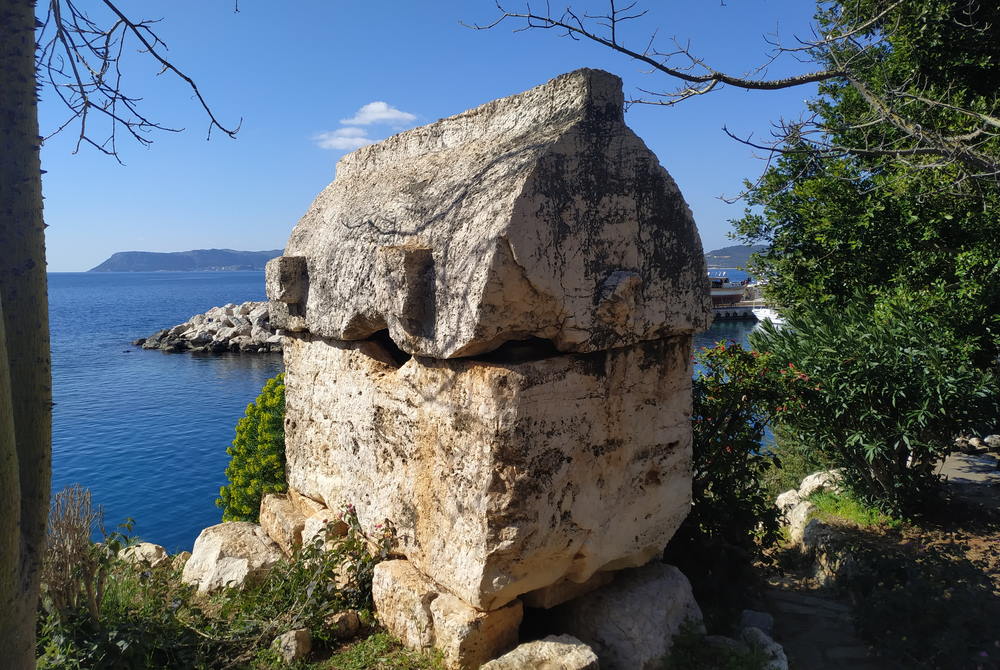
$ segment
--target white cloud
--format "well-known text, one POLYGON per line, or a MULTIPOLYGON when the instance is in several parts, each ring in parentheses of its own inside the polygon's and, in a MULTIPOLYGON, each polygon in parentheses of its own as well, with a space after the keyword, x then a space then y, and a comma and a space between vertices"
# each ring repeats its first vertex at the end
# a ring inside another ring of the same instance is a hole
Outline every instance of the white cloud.
POLYGON ((320 148, 338 150, 354 150, 372 143, 376 141, 368 137, 365 129, 354 127, 345 127, 332 131, 328 131, 317 134, 313 139, 320 148))
POLYGON ((414 122, 417 117, 413 114, 399 110, 382 101, 374 101, 362 106, 352 118, 340 120, 340 124, 351 125, 369 125, 375 123, 384 123, 396 125, 404 125, 414 122))

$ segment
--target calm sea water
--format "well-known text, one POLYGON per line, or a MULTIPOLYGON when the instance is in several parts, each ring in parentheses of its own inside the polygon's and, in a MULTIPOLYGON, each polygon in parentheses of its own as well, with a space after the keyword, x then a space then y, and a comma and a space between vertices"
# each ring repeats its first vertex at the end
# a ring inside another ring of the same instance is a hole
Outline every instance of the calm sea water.
MULTIPOLYGON (((190 549, 200 530, 221 521, 221 511, 214 505, 228 460, 225 450, 233 438, 235 424, 267 379, 282 371, 281 355, 215 355, 169 354, 132 347, 130 341, 176 324, 217 305, 264 299, 263 272, 229 272, 225 273, 52 273, 48 276, 53 359, 53 491, 75 483, 91 489, 95 501, 105 508, 106 525, 113 526, 129 516, 136 521, 135 533, 172 551, 190 549)), ((744 341, 754 324, 745 322, 723 322, 696 338, 695 346, 710 346, 720 340, 744 341)), ((740 280, 746 275, 730 270, 730 279, 740 280)))
POLYGON ((53 491, 75 483, 91 489, 95 502, 104 506, 107 525, 113 526, 127 517, 135 518, 137 535, 173 550, 190 549, 200 529, 221 521, 221 511, 214 505, 228 460, 225 449, 233 438, 235 423, 266 381, 283 369, 280 354, 201 356, 147 351, 131 346, 129 341, 181 322, 216 305, 264 299, 263 272, 224 273, 50 273, 49 292, 53 363, 53 491))

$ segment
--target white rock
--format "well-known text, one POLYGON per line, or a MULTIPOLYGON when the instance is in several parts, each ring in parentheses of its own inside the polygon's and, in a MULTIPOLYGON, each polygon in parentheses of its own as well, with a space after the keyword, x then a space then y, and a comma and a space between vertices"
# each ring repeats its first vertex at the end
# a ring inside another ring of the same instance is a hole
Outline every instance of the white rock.
POLYGON ((804 478, 798 490, 798 496, 802 499, 806 499, 815 493, 824 492, 836 492, 840 490, 840 483, 842 480, 842 474, 835 470, 814 473, 804 478))
POLYGON ((272 494, 264 495, 259 512, 259 522, 262 529, 282 550, 287 555, 291 555, 294 550, 301 546, 305 518, 285 494, 272 494))
POLYGON ((801 543, 804 530, 816 508, 809 500, 803 500, 792 509, 787 515, 789 526, 789 537, 793 544, 797 544, 801 543))
POLYGON ((280 655, 285 663, 288 664, 307 658, 311 651, 311 634, 308 629, 304 628, 286 632, 275 639, 272 646, 280 655))
POLYGON ((181 582, 197 585, 199 591, 206 592, 216 591, 227 586, 242 586, 246 581, 262 578, 267 572, 282 556, 281 550, 264 532, 259 525, 247 522, 228 522, 206 528, 199 535, 195 542, 191 557, 184 566, 181 582))
POLYGON ((482 666, 480 670, 599 670, 598 658, 591 648, 579 640, 569 635, 551 635, 543 639, 522 644, 506 654, 482 666))
POLYGON ((139 542, 138 544, 124 549, 121 553, 121 558, 125 561, 132 564, 145 564, 151 567, 156 567, 167 562, 170 558, 165 548, 159 545, 147 542, 139 542))
POLYGON ((800 503, 802 499, 799 495, 797 490, 793 489, 780 494, 776 499, 776 505, 783 515, 787 515, 794 507, 800 503))
POLYGON ((656 562, 646 566, 620 573, 613 583, 549 611, 548 622, 552 629, 570 634, 586 643, 597 653, 602 670, 650 670, 661 667, 673 644, 673 638, 687 620, 701 625, 702 614, 693 596, 689 582, 676 567, 656 562))
POLYGON ((342 157, 334 180, 316 199, 294 229, 283 256, 268 262, 267 289, 271 300, 271 320, 281 326, 339 340, 365 339, 385 327, 403 350, 418 355, 449 358, 486 353, 506 341, 537 337, 551 340, 561 352, 588 352, 705 330, 711 318, 703 254, 693 218, 673 179, 641 140, 624 124, 621 79, 606 72, 585 69, 569 73, 528 91, 392 137, 342 157))
POLYGON ((446 361, 413 358, 400 368, 375 341, 338 343, 295 334, 286 338, 286 473, 291 488, 333 507, 352 501, 364 529, 389 520, 395 525, 401 553, 442 586, 478 609, 492 610, 520 595, 566 579, 582 583, 597 572, 641 565, 660 554, 690 507, 690 345, 688 337, 647 343, 584 357, 559 356, 521 363, 497 363, 465 359, 446 361))
POLYGON ((788 670, 788 661, 783 647, 763 631, 755 627, 746 627, 740 633, 741 639, 750 646, 759 650, 766 656, 765 670, 788 670))
POLYGON ((395 560, 379 563, 374 570, 372 592, 379 619, 390 633, 400 639, 405 646, 415 649, 435 647, 442 652, 446 667, 450 669, 473 670, 516 645, 523 609, 520 601, 515 601, 495 610, 479 611, 443 590, 422 574, 408 561, 395 560))

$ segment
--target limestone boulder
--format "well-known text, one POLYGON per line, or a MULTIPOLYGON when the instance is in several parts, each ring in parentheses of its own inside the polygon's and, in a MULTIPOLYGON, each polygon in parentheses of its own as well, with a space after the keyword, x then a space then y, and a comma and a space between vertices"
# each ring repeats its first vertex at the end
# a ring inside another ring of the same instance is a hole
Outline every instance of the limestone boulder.
POLYGON ((404 351, 421 356, 449 358, 487 353, 507 341, 535 337, 552 341, 560 352, 591 352, 705 330, 710 317, 704 258, 692 215, 674 181, 642 141, 624 124, 621 80, 610 73, 586 69, 569 73, 531 90, 398 135, 348 154, 338 163, 336 179, 320 193, 293 231, 283 256, 269 262, 266 274, 272 324, 337 340, 363 340, 384 329, 404 351))
POLYGON ((434 647, 441 650, 446 667, 452 670, 474 670, 516 645, 524 608, 518 600, 492 611, 477 610, 443 589, 422 574, 408 561, 395 560, 380 563, 375 568, 373 579, 373 598, 380 620, 387 630, 409 647, 415 649, 434 647))
POLYGON ((273 641, 272 646, 278 653, 286 664, 290 664, 307 658, 312 649, 312 639, 309 629, 304 628, 289 631, 279 636, 273 641))
POLYGON ((661 668, 672 646, 674 637, 687 620, 699 625, 702 621, 701 611, 694 599, 689 581, 676 567, 655 562, 643 567, 621 572, 611 584, 549 611, 549 625, 551 629, 572 635, 587 644, 597 653, 602 670, 650 670, 661 668))
POLYGON ((557 355, 511 363, 502 358, 443 360, 412 358, 402 365, 376 341, 338 342, 296 333, 286 339, 286 473, 291 488, 335 508, 344 500, 354 504, 362 527, 371 528, 387 519, 395 525, 399 550, 425 574, 477 609, 496 609, 521 594, 567 580, 583 584, 596 573, 640 565, 659 555, 689 510, 691 493, 690 340, 684 336, 586 355, 557 355))
POLYGON ((262 529, 282 550, 288 556, 302 544, 302 534, 306 519, 296 506, 286 494, 271 494, 264 495, 259 512, 259 521, 262 529))
POLYGON ((795 489, 791 489, 777 496, 776 501, 776 505, 783 515, 788 515, 795 506, 799 504, 802 500, 797 490, 795 489))
POLYGON ((199 535, 195 542, 191 556, 183 567, 182 582, 196 585, 201 592, 213 592, 228 586, 238 587, 249 581, 262 578, 282 556, 281 550, 257 524, 246 522, 228 522, 206 528, 199 535))
POLYGON ((591 648, 579 640, 569 635, 553 635, 543 639, 522 644, 506 654, 483 665, 481 670, 599 670, 598 658, 591 648))
POLYGON ((793 544, 797 544, 801 542, 805 528, 813 516, 816 511, 815 505, 811 502, 807 500, 802 500, 786 515, 788 520, 789 534, 789 538, 793 544))
POLYGON ((837 470, 831 470, 829 471, 823 471, 811 474, 803 479, 798 490, 798 496, 804 500, 816 493, 827 492, 839 492, 842 479, 842 474, 837 470))
POLYGON ((159 545, 147 542, 139 542, 138 544, 124 549, 121 553, 121 558, 129 563, 137 565, 146 565, 150 567, 157 567, 168 562, 170 558, 165 548, 159 545))

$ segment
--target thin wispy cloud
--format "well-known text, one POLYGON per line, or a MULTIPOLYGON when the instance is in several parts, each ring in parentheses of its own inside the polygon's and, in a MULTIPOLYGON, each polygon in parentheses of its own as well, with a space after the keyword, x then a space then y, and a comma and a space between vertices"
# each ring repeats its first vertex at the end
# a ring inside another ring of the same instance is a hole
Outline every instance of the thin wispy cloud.
POLYGON ((320 148, 335 150, 354 150, 377 141, 367 136, 367 132, 364 128, 350 127, 345 127, 332 131, 328 131, 317 134, 313 139, 320 148))
POLYGON ((416 115, 398 109, 382 101, 374 101, 360 107, 352 118, 340 120, 342 127, 336 130, 320 132, 312 138, 320 148, 332 150, 351 151, 378 141, 378 137, 368 137, 369 130, 357 126, 387 125, 396 130, 402 129, 417 120, 416 115))
POLYGON ((369 125, 377 123, 390 124, 396 126, 400 126, 412 123, 417 119, 416 115, 395 108, 383 101, 373 101, 361 107, 352 118, 342 119, 340 123, 346 125, 369 125))

